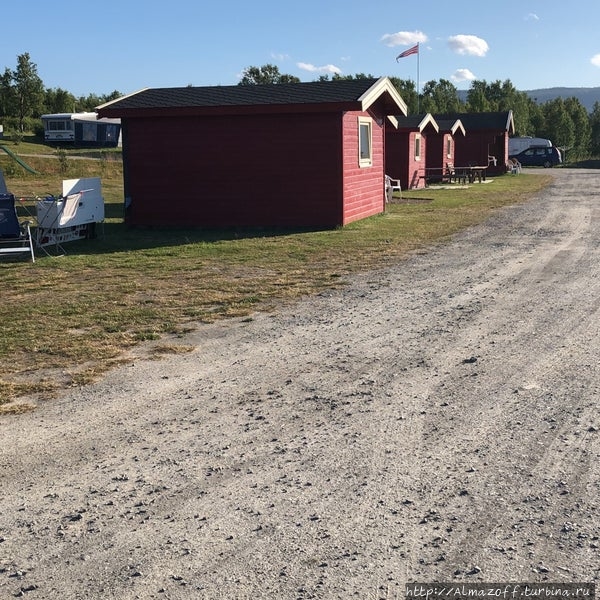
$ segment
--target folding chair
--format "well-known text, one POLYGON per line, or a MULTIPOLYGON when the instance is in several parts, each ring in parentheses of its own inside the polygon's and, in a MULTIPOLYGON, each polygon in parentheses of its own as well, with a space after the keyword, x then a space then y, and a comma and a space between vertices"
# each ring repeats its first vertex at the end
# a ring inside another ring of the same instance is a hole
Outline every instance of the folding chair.
POLYGON ((0 196, 0 255, 9 255, 13 256, 17 254, 24 253, 30 254, 32 262, 35 262, 35 258, 29 222, 20 223, 17 215, 14 194, 2 193, 0 196))

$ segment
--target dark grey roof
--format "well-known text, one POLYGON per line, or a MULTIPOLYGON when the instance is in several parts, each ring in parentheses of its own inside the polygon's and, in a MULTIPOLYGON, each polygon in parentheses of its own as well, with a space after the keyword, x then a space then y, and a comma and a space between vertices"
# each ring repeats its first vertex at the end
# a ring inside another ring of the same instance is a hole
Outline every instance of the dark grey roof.
POLYGON ((400 130, 416 130, 423 131, 429 127, 438 130, 437 120, 429 113, 425 113, 423 114, 418 114, 403 116, 405 115, 399 115, 395 116, 397 123, 397 128, 400 130))
POLYGON ((441 131, 449 131, 456 123, 460 119, 456 118, 441 118, 437 116, 435 118, 441 131))
POLYGON ((461 113, 451 113, 435 115, 437 121, 448 119, 460 119, 466 131, 468 132, 480 130, 493 130, 514 132, 514 125, 512 111, 497 111, 499 112, 461 113))
POLYGON ((421 124, 424 118, 424 115, 410 115, 406 116, 400 115, 394 116, 398 121, 398 127, 410 129, 417 129, 421 124))
POLYGON ((272 105, 339 103, 355 102, 379 80, 370 78, 366 79, 263 85, 248 85, 197 87, 152 88, 146 89, 98 107, 99 112, 109 112, 125 110, 176 108, 253 106, 272 105))

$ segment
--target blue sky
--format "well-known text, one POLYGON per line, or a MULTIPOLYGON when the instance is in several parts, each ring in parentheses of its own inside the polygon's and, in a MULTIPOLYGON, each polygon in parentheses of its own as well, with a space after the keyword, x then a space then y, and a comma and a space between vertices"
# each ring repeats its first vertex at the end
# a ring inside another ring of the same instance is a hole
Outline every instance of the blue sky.
POLYGON ((0 69, 15 68, 17 56, 28 51, 46 87, 65 89, 76 95, 107 94, 115 90, 125 94, 144 88, 195 85, 235 85, 245 67, 271 63, 306 82, 328 73, 387 75, 417 81, 417 64, 420 85, 429 80, 449 79, 460 89, 468 89, 473 78, 490 82, 509 79, 518 90, 552 87, 600 87, 600 2, 596 0, 577 0, 570 3, 556 0, 524 0, 513 2, 415 0, 411 2, 380 0, 308 0, 291 2, 284 0, 222 0, 218 2, 203 0, 104 0, 97 2, 62 0, 34 0, 19 2, 5 0, 1 11, 0 69), (419 41, 420 54, 396 60, 396 56, 419 41))

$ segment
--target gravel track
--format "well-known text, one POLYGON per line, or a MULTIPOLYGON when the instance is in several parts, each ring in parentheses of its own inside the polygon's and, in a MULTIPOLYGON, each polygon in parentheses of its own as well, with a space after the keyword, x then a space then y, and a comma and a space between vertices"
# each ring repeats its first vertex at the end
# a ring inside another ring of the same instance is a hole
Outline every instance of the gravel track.
POLYGON ((600 578, 600 418, 597 411, 600 394, 600 170, 556 169, 554 183, 533 201, 498 211, 487 222, 386 269, 353 277, 346 288, 306 299, 275 313, 201 326, 182 342, 196 346, 194 352, 153 361, 139 359, 110 373, 99 383, 73 390, 27 414, 3 416, 0 421, 0 598, 24 596, 33 600, 128 599, 389 599, 402 597, 406 581, 598 582, 600 578))

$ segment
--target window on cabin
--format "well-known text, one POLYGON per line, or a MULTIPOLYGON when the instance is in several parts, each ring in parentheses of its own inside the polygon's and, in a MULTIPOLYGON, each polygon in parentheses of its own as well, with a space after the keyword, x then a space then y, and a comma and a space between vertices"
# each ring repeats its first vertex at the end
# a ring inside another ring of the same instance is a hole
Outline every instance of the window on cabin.
POLYGON ((447 136, 446 141, 446 154, 447 158, 451 158, 452 156, 452 141, 450 136, 447 136))
POLYGON ((370 118, 364 117, 360 117, 358 122, 359 128, 359 166, 362 167, 372 166, 372 122, 370 118))
POLYGON ((414 159, 418 161, 421 160, 421 135, 416 133, 415 137, 414 154, 414 159))

